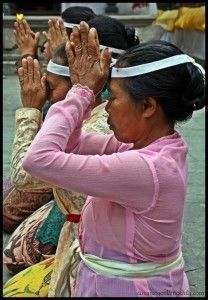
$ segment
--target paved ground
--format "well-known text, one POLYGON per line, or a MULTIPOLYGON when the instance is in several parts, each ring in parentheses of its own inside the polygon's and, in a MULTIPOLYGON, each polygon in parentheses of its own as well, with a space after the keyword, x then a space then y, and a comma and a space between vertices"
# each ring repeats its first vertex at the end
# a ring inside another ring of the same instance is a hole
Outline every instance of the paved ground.
MULTIPOLYGON (((186 270, 190 285, 193 298, 205 295, 205 111, 202 110, 195 113, 194 117, 186 124, 177 128, 184 136, 190 146, 189 155, 189 174, 188 191, 186 201, 183 234, 183 253, 186 264, 186 270)), ((20 106, 19 93, 19 84, 16 76, 7 76, 3 81, 3 176, 9 176, 9 165, 11 153, 11 147, 14 136, 14 120, 15 110, 20 106)), ((8 276, 4 271, 4 282, 7 280, 8 276)), ((8 237, 8 236, 4 234, 4 245, 8 237)))

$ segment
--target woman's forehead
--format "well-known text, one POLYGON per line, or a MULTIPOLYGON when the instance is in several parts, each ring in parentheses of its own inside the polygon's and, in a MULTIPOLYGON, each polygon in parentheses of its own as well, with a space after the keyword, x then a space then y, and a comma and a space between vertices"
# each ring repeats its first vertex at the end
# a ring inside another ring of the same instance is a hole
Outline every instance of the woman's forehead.
POLYGON ((115 91, 119 89, 123 89, 122 86, 122 79, 114 78, 112 78, 109 83, 109 85, 108 85, 111 90, 111 91, 115 91))
POLYGON ((60 76, 56 74, 52 73, 48 71, 46 73, 46 79, 48 83, 55 83, 59 80, 60 76))
POLYGON ((55 56, 53 56, 51 60, 53 61, 51 62, 62 65, 64 60, 63 58, 57 55, 55 56))

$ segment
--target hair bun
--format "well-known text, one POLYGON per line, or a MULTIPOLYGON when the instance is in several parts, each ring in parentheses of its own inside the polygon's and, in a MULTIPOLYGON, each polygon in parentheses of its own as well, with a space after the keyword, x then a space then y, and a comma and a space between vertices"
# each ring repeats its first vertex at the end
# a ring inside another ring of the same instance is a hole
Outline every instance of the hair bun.
POLYGON ((205 104, 203 100, 202 102, 202 99, 198 97, 197 97, 194 102, 193 106, 193 110, 199 110, 203 108, 205 104))
POLYGON ((182 98, 182 102, 184 106, 185 109, 189 111, 199 110, 203 108, 204 106, 204 97, 198 97, 191 99, 189 99, 183 96, 182 98))
POLYGON ((187 86, 184 92, 182 99, 182 101, 185 107, 189 110, 197 110, 202 109, 205 105, 205 89, 201 87, 203 87, 205 82, 204 75, 202 71, 199 67, 199 66, 192 63, 188 63, 190 64, 187 64, 187 69, 189 73, 190 78, 187 86))
POLYGON ((138 45, 140 42, 139 38, 135 33, 135 28, 131 27, 125 27, 126 31, 127 39, 128 48, 132 47, 133 46, 138 45))

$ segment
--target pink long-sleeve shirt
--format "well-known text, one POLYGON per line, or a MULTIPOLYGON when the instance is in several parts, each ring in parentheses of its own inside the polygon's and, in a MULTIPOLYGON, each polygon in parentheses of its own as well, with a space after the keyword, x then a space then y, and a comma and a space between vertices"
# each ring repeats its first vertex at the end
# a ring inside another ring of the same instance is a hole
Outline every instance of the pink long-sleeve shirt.
MULTIPOLYGON (((72 87, 64 100, 53 105, 50 109, 43 125, 30 146, 23 160, 23 167, 28 173, 63 189, 76 191, 89 195, 83 208, 79 228, 79 239, 82 251, 97 255, 101 257, 126 261, 133 263, 141 261, 166 262, 175 258, 181 250, 181 241, 183 214, 187 180, 187 163, 186 159, 188 148, 186 143, 177 132, 171 135, 160 138, 144 148, 140 149, 133 149, 131 144, 125 144, 118 141, 114 135, 104 135, 96 133, 87 133, 81 130, 83 120, 89 115, 91 105, 94 100, 93 93, 85 87, 76 85, 72 87)), ((77 295, 87 295, 80 292, 78 287, 77 295)), ((182 279, 184 275, 182 267, 181 272, 182 279)))

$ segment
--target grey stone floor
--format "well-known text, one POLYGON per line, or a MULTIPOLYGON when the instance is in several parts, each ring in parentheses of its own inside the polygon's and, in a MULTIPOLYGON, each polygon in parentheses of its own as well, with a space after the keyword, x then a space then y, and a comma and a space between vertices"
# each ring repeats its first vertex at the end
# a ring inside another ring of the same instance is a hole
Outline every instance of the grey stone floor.
MULTIPOLYGON (((202 110, 195 113, 192 119, 186 123, 177 127, 178 131, 182 133, 189 145, 189 174, 188 189, 185 208, 183 235, 183 254, 186 265, 186 270, 190 285, 192 294, 192 297, 196 297, 205 296, 205 110, 202 110)), ((14 122, 15 110, 20 106, 19 87, 17 76, 7 76, 3 80, 3 176, 9 176, 9 166, 11 154, 11 147, 14 136, 14 122)), ((5 245, 9 235, 3 234, 4 245, 5 245)), ((5 282, 9 275, 3 271, 4 277, 3 281, 5 282)))

